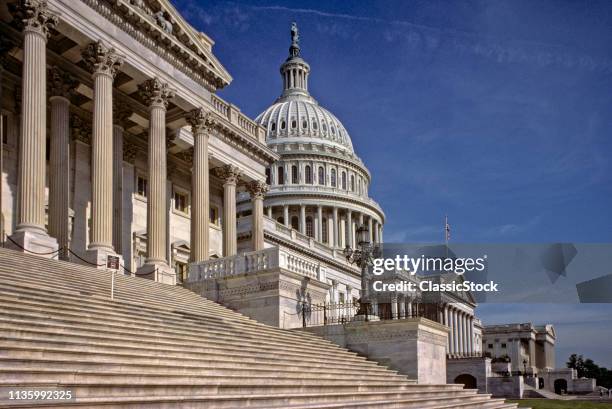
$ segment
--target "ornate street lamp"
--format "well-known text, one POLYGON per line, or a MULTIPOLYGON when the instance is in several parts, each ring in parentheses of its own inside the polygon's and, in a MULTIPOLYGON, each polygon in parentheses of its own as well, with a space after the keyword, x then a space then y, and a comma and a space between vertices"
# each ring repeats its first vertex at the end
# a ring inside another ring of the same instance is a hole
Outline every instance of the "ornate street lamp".
POLYGON ((351 264, 354 264, 361 268, 361 297, 359 300, 359 308, 357 315, 363 315, 366 322, 370 313, 369 280, 368 268, 372 263, 373 258, 379 256, 380 252, 380 247, 370 242, 370 236, 368 228, 364 225, 360 225, 356 231, 356 237, 358 248, 353 250, 348 244, 343 251, 347 261, 351 264))

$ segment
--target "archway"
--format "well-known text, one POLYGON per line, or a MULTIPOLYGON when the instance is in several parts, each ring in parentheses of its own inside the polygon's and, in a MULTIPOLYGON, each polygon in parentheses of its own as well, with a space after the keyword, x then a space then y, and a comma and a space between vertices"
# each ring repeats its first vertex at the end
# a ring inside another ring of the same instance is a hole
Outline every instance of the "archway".
POLYGON ((567 392, 567 381, 564 379, 558 379, 554 381, 554 389, 555 393, 560 394, 564 391, 567 392))
POLYGON ((467 374, 461 374, 455 378, 454 383, 458 384, 462 384, 464 385, 464 389, 477 389, 477 382, 475 377, 471 375, 467 374))
POLYGON ((543 389, 544 387, 544 378, 540 377, 536 378, 538 379, 538 389, 543 389))

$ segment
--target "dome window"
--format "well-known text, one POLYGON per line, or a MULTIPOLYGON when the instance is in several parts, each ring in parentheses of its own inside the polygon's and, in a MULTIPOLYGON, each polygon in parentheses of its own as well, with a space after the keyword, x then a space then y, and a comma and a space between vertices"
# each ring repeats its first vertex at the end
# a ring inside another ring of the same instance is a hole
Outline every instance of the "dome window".
POLYGON ((297 122, 296 120, 292 120, 291 124, 291 128, 294 129, 297 127, 297 122))
POLYGON ((313 121, 312 126, 313 129, 316 130, 318 129, 318 125, 316 121, 313 121))
POLYGON ((341 188, 344 190, 346 190, 347 186, 347 177, 346 172, 343 171, 342 173, 341 184, 341 188))
POLYGON ((325 171, 323 166, 320 166, 318 169, 318 184, 321 185, 325 185, 325 171))
POLYGON ((299 220, 297 216, 293 216, 291 219, 291 225, 292 229, 297 230, 299 229, 299 220))
POLYGON ((277 123, 273 122, 271 124, 271 131, 276 131, 276 124, 277 123))
POLYGON ((335 127, 333 126, 332 125, 331 130, 332 135, 335 135, 335 127))
POLYGON ((325 123, 322 125, 322 129, 324 133, 327 132, 327 127, 325 123))
POLYGON ((279 185, 283 185, 285 183, 284 180, 284 168, 281 166, 279 166, 277 170, 278 170, 277 174, 278 182, 279 185))
POLYGON ((336 186, 336 171, 335 169, 331 169, 330 179, 331 181, 331 186, 335 188, 336 186))
POLYGON ((311 184, 313 183, 312 170, 311 166, 307 165, 305 168, 305 183, 307 184, 311 184))
POLYGON ((305 120, 303 120, 302 127, 304 128, 308 128, 308 122, 305 120))
POLYGON ((280 125, 280 129, 283 130, 286 128, 286 124, 284 120, 282 121, 281 121, 280 125))
POLYGON ((309 237, 313 238, 314 236, 313 221, 312 217, 308 216, 306 219, 306 235, 309 237))
POLYGON ((353 193, 355 190, 355 180, 354 175, 351 175, 350 182, 350 189, 353 193))
POLYGON ((291 183, 293 184, 297 184, 298 182, 298 170, 297 166, 293 165, 291 168, 291 183))

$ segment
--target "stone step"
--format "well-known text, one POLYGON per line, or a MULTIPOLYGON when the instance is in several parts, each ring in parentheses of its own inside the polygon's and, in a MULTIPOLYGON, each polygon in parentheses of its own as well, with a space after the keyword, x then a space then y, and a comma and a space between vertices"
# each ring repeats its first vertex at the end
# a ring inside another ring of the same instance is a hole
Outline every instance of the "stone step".
POLYGON ((227 396, 220 395, 214 396, 192 396, 188 397, 180 396, 148 397, 115 397, 111 399, 105 399, 102 407, 100 398, 83 398, 64 406, 60 402, 56 402, 54 408, 74 407, 75 403, 92 409, 97 408, 108 407, 108 403, 112 404, 114 408, 133 408, 146 406, 147 408, 166 407, 171 403, 173 408, 188 408, 199 407, 219 409, 242 408, 270 408, 274 407, 285 408, 295 405, 310 405, 316 407, 326 407, 316 405, 321 403, 327 404, 336 402, 345 405, 336 407, 367 408, 416 408, 414 409, 463 407, 478 408, 494 408, 495 402, 490 400, 488 395, 425 397, 418 398, 408 397, 401 393, 389 393, 355 392, 353 393, 305 394, 298 394, 252 395, 247 398, 241 395, 227 396))
MULTIPOLYGON (((199 360, 213 364, 235 362, 246 365, 250 363, 266 365, 280 365, 278 357, 244 353, 228 354, 220 354, 190 349, 189 352, 175 346, 155 345, 147 346, 126 342, 122 343, 114 342, 98 342, 88 339, 79 342, 62 339, 39 337, 28 338, 23 336, 3 336, 0 328, 0 348, 8 349, 18 349, 26 351, 70 351, 111 356, 149 356, 155 359, 159 357, 177 357, 178 359, 199 360)), ((365 366, 359 361, 355 363, 348 361, 336 361, 324 359, 318 360, 311 359, 302 361, 294 359, 288 362, 297 367, 331 367, 346 371, 367 371, 379 373, 396 373, 381 366, 365 366)))
MULTIPOLYGON (((71 390, 75 397, 101 397, 105 396, 126 397, 149 396, 189 396, 214 394, 223 395, 234 395, 306 393, 314 393, 321 394, 333 392, 397 392, 410 393, 411 397, 444 396, 465 396, 474 395, 473 391, 461 389, 450 389, 442 385, 422 385, 410 384, 401 386, 393 385, 383 382, 370 382, 363 384, 357 384, 353 382, 341 383, 330 385, 325 383, 317 385, 245 385, 208 383, 204 380, 195 379, 189 383, 169 382, 162 384, 146 384, 110 383, 98 384, 76 383, 56 384, 57 389, 64 390, 71 390)), ((0 388, 40 389, 45 387, 45 384, 22 382, 18 385, 6 382, 0 382, 0 388)))
POLYGON ((87 343, 97 341, 128 344, 162 348, 169 346, 176 347, 180 345, 184 348, 194 348, 199 352, 221 356, 244 355, 253 356, 258 358, 278 361, 282 359, 291 360, 301 360, 305 362, 327 363, 332 366, 336 363, 340 365, 353 363, 349 369, 360 370, 367 370, 371 368, 385 368, 373 362, 356 360, 352 361, 349 357, 343 360, 339 357, 328 357, 324 355, 310 355, 281 350, 277 351, 259 350, 252 348, 237 348, 224 347, 223 343, 212 341, 204 345, 193 342, 181 342, 171 339, 155 339, 138 335, 140 334, 109 333, 92 329, 88 331, 77 330, 71 325, 64 326, 55 322, 49 322, 41 323, 40 321, 0 317, 0 336, 35 339, 40 336, 60 341, 87 343))
POLYGON ((333 373, 325 368, 298 371, 288 368, 253 368, 249 369, 233 367, 210 367, 147 363, 132 363, 124 361, 104 362, 79 359, 50 359, 14 358, 0 357, 0 366, 6 368, 16 368, 20 365, 34 371, 47 368, 59 367, 68 372, 106 372, 119 375, 125 373, 139 373, 145 375, 178 375, 216 377, 239 376, 248 376, 252 378, 274 378, 282 376, 306 379, 323 380, 328 383, 340 382, 352 379, 356 382, 387 380, 389 384, 404 384, 406 380, 399 376, 395 378, 378 373, 371 373, 355 371, 351 373, 333 373))
MULTIPOLYGON (((184 319, 189 320, 206 320, 211 321, 210 326, 213 330, 219 317, 209 314, 211 313, 197 315, 191 310, 168 312, 161 308, 159 314, 163 314, 170 315, 172 312, 176 317, 176 314, 182 314, 184 319)), ((289 337, 295 337, 296 340, 302 340, 305 346, 310 344, 318 346, 321 345, 338 350, 337 346, 329 341, 323 339, 312 335, 304 336, 303 333, 291 332, 289 337)), ((18 292, 20 295, 28 293, 32 295, 33 287, 31 282, 26 282, 21 286, 14 282, 1 287, 11 293, 18 292)), ((123 305, 116 302, 112 302, 108 299, 103 299, 99 301, 92 301, 91 305, 100 305, 100 308, 113 309, 130 309, 130 305, 123 305)), ((59 292, 49 292, 57 297, 75 302, 78 302, 78 298, 71 295, 59 292)), ((262 330, 262 324, 252 322, 237 327, 240 328, 262 330)), ((281 330, 277 329, 269 332, 268 328, 263 328, 264 332, 269 333, 271 338, 278 337, 281 330)), ((142 307, 139 305, 131 307, 131 311, 142 311, 142 307)), ((48 289, 48 284, 44 283, 43 288, 48 289)), ((285 334, 283 334, 283 339, 287 339, 285 334)))
MULTIPOLYGON (((0 303, 4 302, 7 307, 14 306, 14 300, 19 300, 19 306, 29 306, 51 309, 56 309, 67 315, 71 312, 82 317, 105 317, 105 321, 134 323, 134 318, 138 317, 138 323, 149 328, 165 328, 169 325, 183 329, 190 329, 187 333, 202 332, 201 325, 204 321, 207 325, 206 333, 218 337, 223 337, 226 333, 221 330, 223 326, 215 322, 215 317, 198 316, 186 317, 179 313, 169 313, 165 311, 156 312, 157 317, 149 311, 138 308, 125 307, 119 304, 108 302, 102 305, 90 303, 85 307, 81 299, 58 294, 54 294, 53 300, 49 300, 49 295, 44 297, 36 294, 34 290, 17 288, 10 289, 0 284, 0 303), (61 300, 61 306, 56 304, 61 300)), ((337 353, 341 348, 329 342, 316 342, 307 338, 295 337, 304 348, 313 347, 319 350, 328 350, 337 353)), ((286 342, 288 337, 284 336, 288 332, 290 336, 297 332, 291 331, 285 331, 281 333, 273 333, 266 337, 266 342, 281 341, 286 342)), ((257 327, 246 327, 240 331, 240 335, 248 334, 261 335, 257 327)))

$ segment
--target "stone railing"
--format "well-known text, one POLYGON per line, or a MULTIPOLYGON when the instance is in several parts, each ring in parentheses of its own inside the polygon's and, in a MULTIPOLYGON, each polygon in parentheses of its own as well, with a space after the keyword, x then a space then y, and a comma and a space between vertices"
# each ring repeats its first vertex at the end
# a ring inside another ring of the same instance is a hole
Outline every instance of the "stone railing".
POLYGON ((239 108, 232 104, 226 102, 214 94, 211 94, 211 103, 213 107, 222 117, 227 118, 230 123, 241 129, 250 136, 262 143, 265 143, 265 132, 264 128, 260 126, 241 112, 239 108))
POLYGON ((190 264, 187 282, 195 282, 210 279, 220 278, 244 274, 251 274, 277 268, 281 268, 300 275, 323 281, 325 280, 325 271, 318 263, 307 259, 276 247, 273 247, 254 252, 249 252, 234 256, 220 259, 214 259, 190 264))

